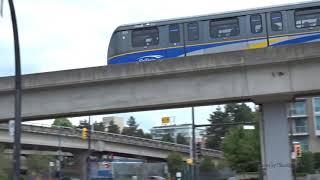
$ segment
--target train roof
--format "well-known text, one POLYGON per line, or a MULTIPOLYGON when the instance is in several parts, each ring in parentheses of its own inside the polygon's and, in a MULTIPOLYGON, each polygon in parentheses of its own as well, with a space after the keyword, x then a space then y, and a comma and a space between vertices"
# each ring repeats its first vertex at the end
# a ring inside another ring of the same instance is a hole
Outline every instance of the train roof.
POLYGON ((155 21, 143 22, 131 24, 127 24, 119 26, 116 30, 117 31, 121 31, 140 28, 145 27, 158 26, 170 24, 181 23, 196 21, 207 20, 217 18, 223 18, 237 16, 242 16, 244 15, 260 13, 276 11, 293 9, 300 8, 304 8, 316 6, 320 6, 320 0, 313 0, 311 1, 301 2, 297 3, 293 3, 266 7, 262 7, 250 9, 231 11, 221 13, 217 13, 204 15, 185 17, 176 18, 172 19, 167 19, 155 21))

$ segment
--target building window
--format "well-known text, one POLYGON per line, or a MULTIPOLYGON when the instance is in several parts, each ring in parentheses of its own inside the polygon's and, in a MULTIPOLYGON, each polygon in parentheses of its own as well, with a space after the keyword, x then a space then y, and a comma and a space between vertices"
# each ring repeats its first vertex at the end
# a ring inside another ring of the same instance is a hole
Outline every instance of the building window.
POLYGON ((210 28, 209 26, 210 34, 211 38, 223 38, 227 37, 238 36, 240 33, 239 21, 237 17, 233 18, 221 19, 211 20, 210 23, 210 28))
POLYGON ((317 131, 320 131, 320 97, 316 97, 315 99, 314 97, 314 105, 315 121, 315 126, 317 131))
POLYGON ((271 15, 271 29, 274 31, 282 31, 283 27, 283 23, 282 16, 281 12, 272 12, 271 15))
POLYGON ((169 25, 169 42, 172 43, 176 43, 180 42, 180 33, 179 24, 173 24, 169 25))
POLYGON ((251 15, 250 18, 251 31, 253 34, 257 34, 262 32, 263 30, 262 23, 262 19, 261 15, 257 14, 258 15, 251 15))
POLYGON ((320 130, 320 115, 316 116, 316 127, 319 132, 320 130))
POLYGON ((149 28, 136 29, 132 31, 132 46, 135 47, 140 47, 147 46, 158 45, 159 43, 159 31, 157 27, 147 27, 149 28))
POLYGON ((314 8, 311 8, 307 9, 297 10, 295 13, 295 23, 297 28, 307 28, 311 27, 320 26, 320 8, 318 7, 314 8))
POLYGON ((316 98, 314 98, 314 99, 315 113, 319 113, 320 116, 320 98, 318 97, 316 98))
POLYGON ((295 133, 307 133, 307 123, 306 118, 297 118, 299 119, 295 119, 295 133))
POLYGON ((289 115, 289 116, 293 117, 291 116, 306 116, 306 101, 298 101, 290 104, 289 115))
POLYGON ((188 36, 188 40, 191 41, 199 40, 199 26, 198 22, 192 22, 187 24, 188 36))

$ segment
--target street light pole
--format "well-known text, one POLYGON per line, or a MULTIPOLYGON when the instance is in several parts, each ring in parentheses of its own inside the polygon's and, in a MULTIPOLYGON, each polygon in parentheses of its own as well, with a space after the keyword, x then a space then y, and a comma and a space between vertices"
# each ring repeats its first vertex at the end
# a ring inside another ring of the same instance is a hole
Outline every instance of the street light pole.
POLYGON ((19 40, 17 23, 15 10, 13 0, 8 0, 9 4, 12 22, 12 26, 14 39, 15 59, 15 123, 14 144, 13 163, 14 169, 13 176, 13 180, 20 180, 20 162, 21 140, 21 89, 21 70, 20 53, 19 40))

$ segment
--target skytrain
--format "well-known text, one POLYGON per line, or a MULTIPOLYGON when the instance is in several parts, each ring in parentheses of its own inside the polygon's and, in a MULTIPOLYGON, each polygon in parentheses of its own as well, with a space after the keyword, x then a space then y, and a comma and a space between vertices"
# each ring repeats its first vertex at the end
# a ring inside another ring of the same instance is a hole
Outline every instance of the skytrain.
POLYGON ((108 49, 108 64, 116 64, 133 63, 160 60, 168 60, 178 57, 217 53, 269 47, 270 46, 288 45, 302 43, 315 42, 320 40, 320 1, 313 1, 303 3, 255 9, 233 12, 167 20, 140 23, 120 26, 113 32, 108 49))

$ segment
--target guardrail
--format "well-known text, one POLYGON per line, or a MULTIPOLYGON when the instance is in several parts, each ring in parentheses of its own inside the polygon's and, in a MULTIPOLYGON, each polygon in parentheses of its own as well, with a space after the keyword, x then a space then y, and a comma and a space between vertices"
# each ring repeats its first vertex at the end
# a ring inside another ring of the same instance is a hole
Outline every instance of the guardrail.
MULTIPOLYGON (((127 144, 158 149, 173 151, 184 153, 190 153, 190 146, 156 140, 144 138, 130 136, 118 134, 110 133, 106 132, 94 131, 91 135, 92 140, 97 140, 111 142, 127 144)), ((78 138, 81 138, 81 129, 55 126, 46 126, 26 125, 22 125, 22 132, 43 133, 43 134, 60 135, 78 138)), ((209 156, 219 158, 223 158, 223 154, 221 151, 202 148, 202 155, 209 156)), ((8 129, 8 125, 4 125, 0 125, 0 129, 8 129)))

